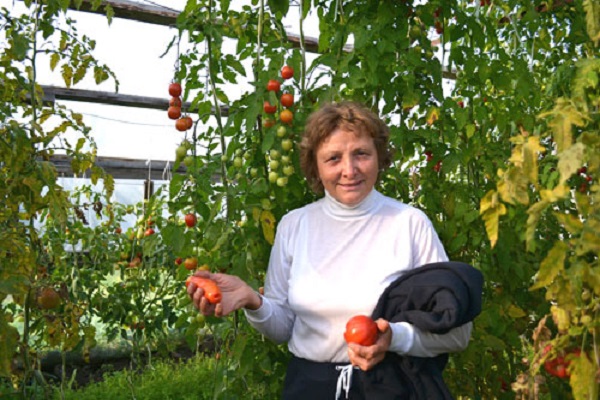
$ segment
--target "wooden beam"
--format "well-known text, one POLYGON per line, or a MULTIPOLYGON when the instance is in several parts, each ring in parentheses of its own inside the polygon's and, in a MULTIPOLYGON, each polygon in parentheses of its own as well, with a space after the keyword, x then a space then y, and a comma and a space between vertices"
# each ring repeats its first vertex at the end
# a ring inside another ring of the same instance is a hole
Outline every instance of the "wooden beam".
POLYGON ((180 13, 180 11, 165 7, 143 4, 138 2, 122 0, 118 0, 102 1, 101 7, 93 8, 91 0, 83 0, 82 5, 78 8, 70 3, 69 8, 80 11, 101 14, 106 14, 106 6, 110 6, 114 12, 114 17, 165 26, 175 26, 177 17, 180 13))
MULTIPOLYGON (((86 102, 119 106, 163 110, 167 110, 169 106, 169 98, 159 98, 115 93, 82 89, 74 89, 45 85, 41 85, 44 95, 43 101, 47 103, 53 103, 57 100, 64 100, 86 102)), ((194 110, 191 102, 184 102, 183 109, 193 112, 194 110)), ((220 113, 224 116, 228 116, 228 107, 223 106, 220 113)))
MULTIPOLYGON (((96 164, 116 179, 134 179, 145 180, 149 178, 152 180, 167 180, 168 176, 164 173, 168 162, 170 164, 167 172, 172 173, 186 173, 186 168, 181 164, 177 171, 172 171, 173 161, 157 160, 152 160, 148 166, 145 160, 110 157, 97 157, 96 164)), ((74 176, 71 166, 71 159, 66 155, 56 154, 51 156, 49 161, 54 164, 60 176, 69 178, 74 176)))

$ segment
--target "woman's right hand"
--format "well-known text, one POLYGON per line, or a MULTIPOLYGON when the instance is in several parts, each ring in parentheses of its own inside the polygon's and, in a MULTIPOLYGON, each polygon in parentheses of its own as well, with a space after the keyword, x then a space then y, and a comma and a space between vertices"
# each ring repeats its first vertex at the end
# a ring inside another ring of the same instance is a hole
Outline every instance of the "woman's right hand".
POLYGON ((203 315, 220 317, 225 316, 236 310, 243 308, 253 309, 257 309, 262 305, 262 300, 258 294, 245 282, 237 276, 219 273, 211 273, 207 271, 198 271, 193 275, 213 280, 220 289, 222 296, 222 301, 216 304, 212 304, 205 298, 203 289, 191 282, 186 289, 194 305, 203 315))

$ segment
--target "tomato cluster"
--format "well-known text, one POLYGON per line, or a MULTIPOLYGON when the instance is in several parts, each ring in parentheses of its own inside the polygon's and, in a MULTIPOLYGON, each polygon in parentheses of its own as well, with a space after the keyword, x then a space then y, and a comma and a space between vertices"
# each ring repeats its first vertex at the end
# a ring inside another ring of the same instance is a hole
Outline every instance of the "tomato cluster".
MULTIPOLYGON (((561 379, 565 379, 570 377, 570 373, 568 369, 571 361, 571 357, 579 357, 581 353, 579 349, 574 349, 566 354, 562 353, 554 357, 549 355, 544 364, 544 368, 546 372, 561 379)), ((549 344, 544 347, 543 354, 546 355, 550 353, 553 345, 549 344)))
POLYGON ((182 89, 182 85, 178 82, 173 82, 169 84, 168 91, 171 97, 169 101, 169 106, 167 112, 169 119, 175 120, 175 127, 179 132, 184 132, 193 127, 193 120, 188 114, 184 115, 182 112, 182 106, 183 104, 181 99, 182 89))
MULTIPOLYGON (((424 152, 424 154, 426 157, 426 162, 429 163, 433 160, 433 155, 432 151, 428 150, 424 152)), ((435 164, 434 164, 432 168, 435 171, 433 172, 439 173, 441 170, 442 165, 442 161, 440 160, 435 164)))
MULTIPOLYGON (((268 181, 280 187, 286 186, 288 182, 288 177, 295 173, 291 153, 294 147, 294 142, 289 136, 294 118, 293 108, 295 103, 294 95, 292 91, 285 87, 282 89, 282 82, 278 79, 272 78, 267 83, 266 88, 268 99, 264 99, 263 108, 264 114, 262 122, 264 128, 268 129, 277 125, 276 136, 281 139, 279 145, 280 149, 276 148, 270 149, 268 165, 269 169, 268 174, 268 181), (278 122, 274 116, 279 110, 278 122)), ((280 71, 280 75, 283 81, 289 80, 294 77, 294 69, 288 65, 284 65, 280 71)), ((251 170, 251 175, 256 176, 256 171, 251 170)))
MULTIPOLYGON (((279 114, 279 121, 285 124, 291 125, 293 121, 293 113, 289 108, 293 107, 294 103, 294 97, 293 93, 286 91, 280 95, 281 87, 281 82, 277 79, 269 79, 266 86, 267 92, 273 92, 278 97, 279 103, 283 108, 279 114)), ((263 104, 263 112, 268 115, 263 120, 263 127, 268 128, 273 127, 276 123, 275 119, 270 117, 272 115, 277 113, 278 109, 278 104, 271 104, 270 100, 265 100, 263 104)), ((280 75, 283 80, 287 80, 292 79, 294 75, 293 67, 286 65, 281 68, 280 75)))
POLYGON ((578 187, 578 191, 582 193, 587 193, 591 184, 593 180, 592 176, 588 174, 587 167, 583 165, 577 172, 578 177, 577 181, 578 187))

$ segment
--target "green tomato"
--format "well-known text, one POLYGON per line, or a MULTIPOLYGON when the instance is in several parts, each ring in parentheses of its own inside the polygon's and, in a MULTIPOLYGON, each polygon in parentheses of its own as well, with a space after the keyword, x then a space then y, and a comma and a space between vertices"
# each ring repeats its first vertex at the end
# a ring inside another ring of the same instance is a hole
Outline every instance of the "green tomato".
POLYGON ((274 171, 271 171, 268 176, 268 178, 269 182, 274 183, 276 183, 279 177, 278 173, 274 171))
POLYGON ((277 137, 283 138, 282 137, 286 136, 287 132, 286 126, 280 125, 277 129, 276 133, 277 137))
POLYGON ((274 149, 273 149, 271 150, 270 151, 270 158, 274 160, 279 158, 280 156, 280 152, 278 150, 274 149))
POLYGON ((178 159, 182 159, 187 153, 187 148, 183 146, 178 146, 176 150, 176 158, 178 159))
POLYGON ((275 160, 271 160, 269 163, 269 168, 272 170, 276 170, 278 169, 280 164, 279 161, 275 160))
POLYGON ((234 158, 233 163, 234 167, 238 168, 242 167, 243 163, 243 161, 241 157, 238 156, 234 158))
POLYGON ((284 151, 288 151, 292 149, 293 145, 293 141, 290 139, 284 139, 281 144, 282 148, 284 151))
POLYGON ((283 172, 286 176, 290 176, 294 174, 294 167, 292 165, 288 165, 283 168, 283 172))
POLYGON ((286 186, 288 182, 288 178, 286 177, 279 177, 278 179, 277 177, 276 184, 281 187, 282 187, 286 186))
POLYGON ((270 199, 266 198, 262 198, 264 199, 261 199, 261 204, 262 208, 266 210, 270 210, 272 207, 272 205, 270 199))
POLYGON ((183 160, 184 165, 189 168, 190 166, 191 168, 194 163, 194 157, 190 155, 191 156, 186 156, 183 160))

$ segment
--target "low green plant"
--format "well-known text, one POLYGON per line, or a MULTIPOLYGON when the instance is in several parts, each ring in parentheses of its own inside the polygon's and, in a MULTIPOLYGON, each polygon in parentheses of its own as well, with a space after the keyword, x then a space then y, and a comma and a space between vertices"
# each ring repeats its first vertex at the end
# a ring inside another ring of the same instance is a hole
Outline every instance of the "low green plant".
MULTIPOLYGON (((163 400, 172 399, 207 399, 212 398, 215 384, 215 374, 219 369, 219 361, 213 357, 200 355, 187 361, 178 363, 171 360, 158 361, 140 371, 125 370, 111 373, 106 376, 103 381, 91 384, 78 390, 72 389, 64 392, 62 399, 92 400, 97 399, 159 399, 163 400)), ((57 392, 56 398, 62 398, 57 392)))

